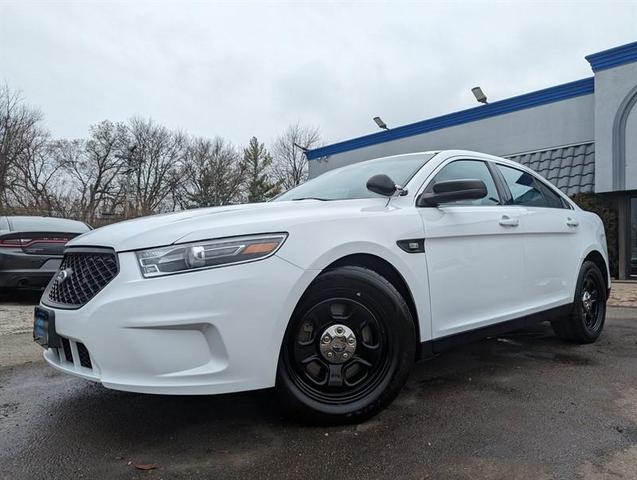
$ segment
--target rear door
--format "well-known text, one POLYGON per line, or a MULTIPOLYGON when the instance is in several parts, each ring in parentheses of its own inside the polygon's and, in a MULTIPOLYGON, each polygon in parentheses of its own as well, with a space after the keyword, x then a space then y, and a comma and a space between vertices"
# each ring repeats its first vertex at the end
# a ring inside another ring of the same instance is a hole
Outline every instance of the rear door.
POLYGON ((458 158, 442 163, 423 191, 432 190, 434 182, 457 179, 480 179, 487 185, 488 195, 484 199, 444 204, 438 207, 418 208, 424 224, 425 238, 425 249, 430 287, 430 300, 432 316, 432 332, 434 339, 504 321, 517 316, 522 309, 524 269, 524 245, 519 226, 525 209, 502 205, 505 201, 494 180, 492 169, 486 161, 474 159, 458 158))
POLYGON ((528 172, 509 165, 497 164, 497 168, 510 192, 510 204, 517 207, 523 207, 526 211, 522 228, 525 235, 524 248, 526 271, 524 282, 530 309, 538 311, 572 302, 576 280, 578 274, 581 249, 580 244, 581 233, 576 212, 555 192, 544 181, 528 172))

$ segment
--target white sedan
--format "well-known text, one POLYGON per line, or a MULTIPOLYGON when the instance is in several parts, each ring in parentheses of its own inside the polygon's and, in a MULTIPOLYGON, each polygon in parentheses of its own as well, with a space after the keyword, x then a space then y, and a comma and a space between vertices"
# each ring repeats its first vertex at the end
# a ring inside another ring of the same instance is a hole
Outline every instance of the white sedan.
POLYGON ((536 173, 510 160, 468 151, 443 151, 409 154, 366 161, 330 171, 265 203, 200 209, 127 221, 92 231, 69 242, 61 268, 48 287, 35 314, 34 339, 45 348, 44 357, 53 368, 120 390, 162 394, 215 394, 276 387, 286 406, 306 418, 331 422, 358 421, 377 413, 397 395, 415 362, 459 343, 549 319, 556 334, 568 342, 593 343, 602 331, 610 282, 605 234, 599 217, 583 210, 536 173))

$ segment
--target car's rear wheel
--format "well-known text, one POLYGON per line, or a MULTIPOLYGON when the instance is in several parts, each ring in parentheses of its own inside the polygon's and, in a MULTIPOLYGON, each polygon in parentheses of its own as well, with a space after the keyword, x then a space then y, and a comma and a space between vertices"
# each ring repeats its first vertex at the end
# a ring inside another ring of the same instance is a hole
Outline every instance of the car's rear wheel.
POLYGON ((552 322, 552 327, 557 336, 564 340, 575 343, 593 343, 602 332, 605 320, 607 293, 605 281, 602 273, 595 263, 587 260, 582 266, 578 278, 576 292, 571 314, 563 319, 552 322))
POLYGON ((397 395, 407 378, 414 361, 416 340, 414 323, 408 306, 393 285, 377 273, 361 267, 346 266, 324 272, 310 286, 296 308, 287 330, 281 350, 277 381, 277 391, 291 411, 313 421, 336 423, 360 421, 377 413, 397 395))

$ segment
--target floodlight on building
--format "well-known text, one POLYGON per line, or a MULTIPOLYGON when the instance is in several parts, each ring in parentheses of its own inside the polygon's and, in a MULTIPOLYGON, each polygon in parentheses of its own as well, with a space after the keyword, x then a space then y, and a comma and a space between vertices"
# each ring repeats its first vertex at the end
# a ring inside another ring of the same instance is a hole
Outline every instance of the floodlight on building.
POLYGON ((477 101, 484 104, 488 104, 487 97, 484 93, 480 86, 476 86, 471 89, 471 90, 477 101))
POLYGON ((377 116, 373 118, 374 122, 376 123, 378 127, 384 130, 388 130, 388 127, 384 121, 378 116, 377 116))

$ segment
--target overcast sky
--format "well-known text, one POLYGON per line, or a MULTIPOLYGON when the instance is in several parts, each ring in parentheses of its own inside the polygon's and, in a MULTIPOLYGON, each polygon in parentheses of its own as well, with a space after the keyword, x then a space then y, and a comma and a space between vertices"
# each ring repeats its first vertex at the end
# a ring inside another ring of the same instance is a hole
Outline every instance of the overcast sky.
POLYGON ((319 127, 327 143, 376 131, 371 118, 379 114, 390 127, 404 124, 476 105, 469 88, 479 84, 492 101, 593 75, 583 56, 637 39, 637 1, 615 2, 392 2, 388 3, 266 2, 37 2, 0 0, 0 80, 22 91, 28 102, 41 108, 49 128, 58 137, 85 137, 89 125, 104 119, 124 120, 137 114, 198 135, 221 135, 240 145, 254 135, 268 142, 293 121, 319 127))

